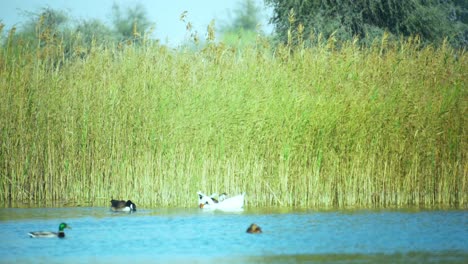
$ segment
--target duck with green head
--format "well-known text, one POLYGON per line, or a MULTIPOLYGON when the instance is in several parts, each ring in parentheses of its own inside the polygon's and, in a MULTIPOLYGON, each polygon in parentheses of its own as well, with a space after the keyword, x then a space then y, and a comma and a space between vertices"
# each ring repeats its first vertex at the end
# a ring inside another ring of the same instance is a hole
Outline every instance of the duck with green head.
POLYGON ((29 232, 28 235, 32 238, 64 238, 65 236, 64 229, 67 228, 71 229, 71 227, 65 223, 61 223, 59 226, 59 231, 57 232, 45 231, 41 231, 29 232))

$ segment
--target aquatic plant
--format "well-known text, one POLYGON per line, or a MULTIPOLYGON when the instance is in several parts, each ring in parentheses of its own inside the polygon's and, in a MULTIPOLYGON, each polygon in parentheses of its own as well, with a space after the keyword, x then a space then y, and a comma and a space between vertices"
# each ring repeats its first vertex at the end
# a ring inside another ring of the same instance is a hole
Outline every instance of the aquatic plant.
POLYGON ((239 193, 246 192, 247 206, 295 206, 299 207, 445 205, 466 207, 468 198, 466 117, 467 113, 467 57, 464 51, 454 50, 446 45, 439 47, 421 46, 416 38, 395 41, 377 40, 372 47, 362 48, 356 42, 337 43, 332 37, 309 47, 288 45, 273 47, 259 37, 254 46, 237 49, 213 41, 198 51, 170 48, 148 41, 142 45, 96 46, 79 55, 61 56, 60 42, 33 48, 31 43, 9 45, 8 39, 0 52, 0 201, 4 205, 11 201, 84 202, 106 206, 114 193, 131 199, 142 206, 170 206, 193 207, 197 191, 239 193), (54 51, 53 59, 47 55, 54 51))

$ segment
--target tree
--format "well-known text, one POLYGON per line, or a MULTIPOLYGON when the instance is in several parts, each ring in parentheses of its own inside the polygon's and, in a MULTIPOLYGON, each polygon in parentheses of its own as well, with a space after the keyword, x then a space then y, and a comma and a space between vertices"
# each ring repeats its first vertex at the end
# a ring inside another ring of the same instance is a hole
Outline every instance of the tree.
POLYGON ((82 42, 85 46, 89 46, 93 42, 98 45, 104 44, 108 44, 112 43, 116 41, 116 37, 112 30, 102 22, 97 19, 91 19, 89 20, 83 20, 78 23, 75 29, 76 34, 79 34, 82 42))
POLYGON ((37 57, 47 64, 48 66, 55 67, 61 64, 65 58, 65 54, 69 54, 72 49, 72 39, 73 35, 70 26, 68 16, 65 12, 47 7, 41 9, 37 12, 25 12, 29 19, 19 28, 15 34, 8 35, 8 45, 17 49, 34 49, 38 52, 35 53, 37 57))
POLYGON ((119 35, 121 40, 131 40, 138 41, 150 27, 152 23, 151 23, 147 17, 146 9, 140 4, 138 4, 132 8, 128 8, 125 15, 123 15, 118 5, 115 2, 112 8, 113 19, 112 17, 114 27, 116 31, 119 35))
POLYGON ((321 33, 327 38, 333 34, 338 39, 345 40, 357 36, 364 40, 371 40, 386 31, 396 36, 402 36, 418 35, 425 41, 437 43, 441 42, 445 37, 449 37, 454 45, 466 45, 467 26, 466 21, 466 7, 463 1, 445 0, 340 0, 265 0, 267 4, 273 7, 275 13, 271 19, 280 40, 286 43, 288 29, 297 29, 300 23, 304 26, 306 35, 321 33), (292 20, 290 14, 295 14, 292 20))
POLYGON ((220 29, 223 35, 223 40, 229 44, 244 45, 254 41, 255 39, 257 28, 260 22, 260 8, 256 5, 254 0, 243 0, 238 3, 238 7, 234 11, 234 18, 220 29), (238 41, 241 40, 242 44, 238 41))
POLYGON ((24 42, 36 41, 39 40, 42 47, 47 43, 51 43, 57 41, 63 37, 63 33, 69 29, 68 21, 68 17, 65 12, 47 7, 39 10, 39 12, 25 12, 28 19, 21 27, 15 37, 16 40, 20 39, 24 42))
POLYGON ((254 0, 244 0, 238 3, 238 7, 234 11, 235 15, 231 25, 227 27, 227 30, 236 30, 241 29, 247 31, 255 31, 258 24, 260 20, 259 16, 260 12, 260 8, 255 4, 254 0))

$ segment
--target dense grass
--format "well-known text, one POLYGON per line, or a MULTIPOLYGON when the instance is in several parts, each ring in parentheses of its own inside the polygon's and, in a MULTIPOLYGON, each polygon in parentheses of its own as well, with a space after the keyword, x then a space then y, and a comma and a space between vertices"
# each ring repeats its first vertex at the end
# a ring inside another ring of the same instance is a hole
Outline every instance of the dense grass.
POLYGON ((308 48, 272 47, 259 40, 256 46, 239 50, 219 44, 211 44, 201 51, 173 50, 156 44, 116 47, 93 47, 85 58, 62 58, 60 45, 37 49, 24 46, 5 46, 0 53, 0 176, 0 203, 6 204, 11 201, 48 202, 91 202, 97 205, 108 205, 110 198, 130 199, 140 206, 196 206, 196 191, 237 193, 247 192, 248 206, 296 206, 300 207, 357 206, 467 206, 468 199, 466 118, 467 114, 467 55, 445 47, 422 47, 414 40, 403 40, 398 43, 377 42, 372 48, 360 48, 351 42, 335 48, 333 42, 308 48))

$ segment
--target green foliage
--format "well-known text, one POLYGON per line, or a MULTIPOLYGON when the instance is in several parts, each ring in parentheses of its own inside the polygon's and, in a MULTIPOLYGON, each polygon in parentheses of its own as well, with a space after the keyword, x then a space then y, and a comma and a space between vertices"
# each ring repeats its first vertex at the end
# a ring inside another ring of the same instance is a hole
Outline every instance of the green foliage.
POLYGON ((39 43, 40 46, 44 46, 47 41, 51 41, 53 37, 55 40, 63 38, 64 34, 69 28, 68 20, 67 15, 65 12, 48 8, 42 8, 36 13, 28 13, 29 17, 28 19, 16 33, 13 41, 30 42, 39 43))
POLYGON ((270 22, 275 24, 277 33, 281 42, 288 42, 288 30, 296 30, 300 24, 305 27, 305 36, 322 34, 327 40, 331 35, 340 40, 350 40, 357 35, 365 43, 370 44, 375 37, 381 37, 384 32, 389 32, 396 37, 419 35, 425 41, 441 45, 447 36, 450 42, 457 47, 467 45, 468 25, 465 18, 467 10, 466 6, 456 1, 443 1, 431 0, 427 1, 415 0, 404 1, 396 0, 360 0, 356 1, 314 0, 287 1, 269 0, 265 2, 274 8, 274 14, 270 22), (294 21, 291 21, 291 11, 294 15, 294 21))
POLYGON ((95 42, 96 45, 101 45, 113 43, 117 42, 117 36, 113 33, 111 29, 99 20, 95 19, 89 20, 83 20, 78 23, 75 29, 75 34, 79 34, 81 41, 82 46, 90 46, 91 43, 95 42))
POLYGON ((228 24, 224 25, 221 29, 223 35, 222 40, 226 44, 240 48, 250 45, 254 44, 256 40, 256 36, 258 33, 258 28, 260 21, 260 8, 256 5, 254 0, 243 0, 238 3, 238 7, 234 11, 234 16, 228 24))
POLYGON ((36 12, 27 12, 28 20, 19 28, 14 28, 15 34, 12 35, 13 38, 7 38, 10 42, 10 46, 19 45, 28 46, 32 49, 40 48, 43 52, 48 46, 53 48, 58 46, 63 47, 66 51, 66 57, 70 57, 73 53, 85 54, 93 45, 97 46, 107 44, 116 44, 122 42, 129 41, 133 43, 141 43, 145 41, 145 34, 150 34, 152 24, 147 17, 146 11, 142 5, 138 5, 126 9, 123 13, 118 5, 114 4, 112 8, 113 14, 112 19, 114 28, 109 27, 99 20, 95 19, 81 20, 75 23, 71 23, 68 18, 69 16, 66 12, 49 8, 43 8, 36 12))
POLYGON ((113 17, 113 24, 116 31, 120 36, 120 40, 132 40, 137 42, 141 41, 144 35, 150 28, 152 24, 149 20, 147 16, 146 11, 143 5, 139 4, 136 5, 132 8, 127 8, 125 16, 121 11, 119 6, 115 2, 112 7, 113 17))
POLYGON ((259 17, 260 13, 260 8, 256 5, 254 0, 243 0, 238 3, 238 7, 234 11, 234 17, 230 25, 226 26, 226 28, 222 31, 233 31, 241 29, 245 31, 255 31, 259 23, 260 19, 259 17))
MULTIPOLYGON (((439 47, 423 46, 418 38, 402 39, 395 43, 384 36, 365 49, 355 41, 340 43, 341 49, 334 48, 336 41, 329 39, 311 47, 278 46, 274 50, 259 39, 256 45, 239 51, 213 42, 201 51, 171 50, 153 43, 118 47, 96 46, 84 59, 64 61, 62 67, 51 67, 41 54, 19 44, 14 52, 7 45, 0 52, 0 203, 6 204, 10 201, 38 202, 65 201, 72 204, 87 202, 104 207, 116 193, 145 206, 170 206, 195 207, 197 189, 209 192, 247 193, 248 206, 342 207, 353 206, 459 206, 466 209, 468 195, 466 122, 467 110, 467 55, 462 51, 455 51, 446 43, 439 47)), ((57 46, 54 54, 63 54, 63 47, 57 46)))
POLYGON ((230 46, 242 49, 250 46, 255 44, 257 39, 257 33, 254 31, 250 31, 238 30, 236 31, 229 31, 224 33, 222 37, 222 42, 230 46))

